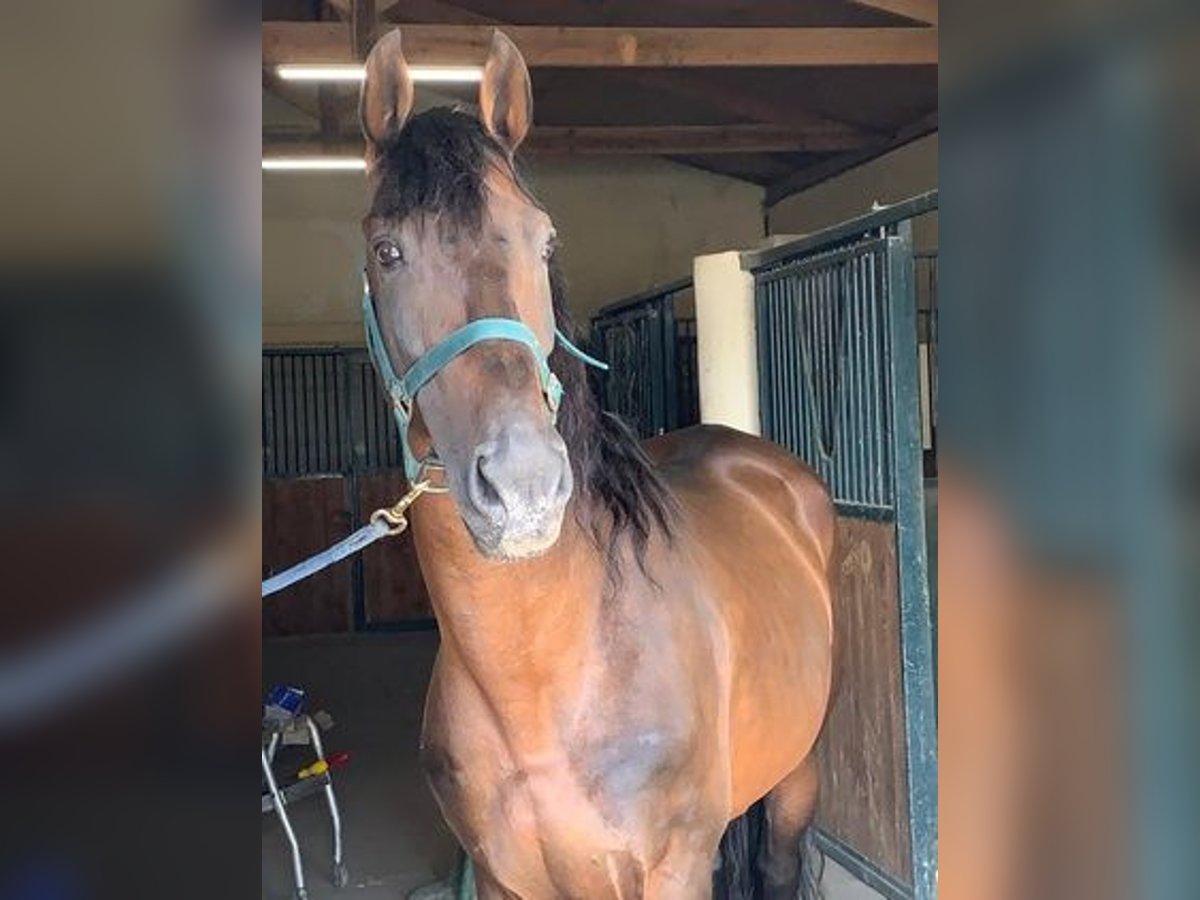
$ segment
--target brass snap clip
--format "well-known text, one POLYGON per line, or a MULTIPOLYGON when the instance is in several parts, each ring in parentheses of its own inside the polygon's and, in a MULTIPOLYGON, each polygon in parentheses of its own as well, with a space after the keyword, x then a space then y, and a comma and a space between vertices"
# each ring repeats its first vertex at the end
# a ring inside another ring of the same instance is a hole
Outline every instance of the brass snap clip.
POLYGON ((390 507, 386 507, 375 510, 369 518, 372 523, 382 521, 388 524, 387 536, 402 534, 408 528, 408 521, 406 517, 407 509, 423 494, 429 492, 436 492, 428 480, 421 480, 414 484, 411 488, 397 503, 390 507))

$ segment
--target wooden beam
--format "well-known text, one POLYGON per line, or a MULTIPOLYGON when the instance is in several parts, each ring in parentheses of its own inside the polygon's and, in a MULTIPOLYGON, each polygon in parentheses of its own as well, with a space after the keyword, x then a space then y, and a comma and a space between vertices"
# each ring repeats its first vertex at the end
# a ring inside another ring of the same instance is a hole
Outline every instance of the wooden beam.
MULTIPOLYGON (((340 133, 339 94, 337 87, 331 84, 318 84, 317 95, 319 114, 319 128, 322 141, 335 141, 340 133)), ((346 13, 350 11, 344 4, 340 6, 327 1, 322 4, 323 13, 322 20, 343 20, 347 18, 346 13)), ((355 35, 355 29, 352 23, 351 34, 355 35)))
POLYGON ((936 131, 938 127, 937 111, 933 111, 916 122, 897 131, 888 141, 872 147, 850 151, 799 170, 766 186, 764 204, 769 208, 790 196, 831 178, 936 131))
POLYGON ((341 116, 339 111, 340 101, 337 90, 333 85, 319 85, 317 90, 319 114, 319 127, 322 141, 334 140, 340 132, 340 122, 341 116))
POLYGON ((890 13, 922 24, 936 26, 938 22, 938 0, 851 0, 857 5, 890 13))
POLYGON ((756 172, 749 174, 744 171, 732 172, 729 168, 742 169, 748 168, 731 162, 724 156, 671 155, 663 157, 673 162, 715 175, 761 186, 791 171, 795 167, 789 163, 782 162, 778 156, 760 156, 749 168, 757 169, 761 167, 772 169, 775 173, 770 175, 763 172, 756 172))
POLYGON ((352 32, 347 24, 323 22, 288 22, 262 22, 262 60, 264 67, 288 63, 308 64, 317 63, 354 63, 352 32))
POLYGON ((798 104, 781 104, 765 98, 760 94, 727 85, 718 77, 704 77, 703 73, 645 69, 620 74, 632 82, 678 96, 706 102, 725 115, 771 124, 803 128, 836 126, 848 133, 856 133, 865 144, 885 136, 866 128, 828 117, 808 110, 798 104))
POLYGON ((380 15, 384 20, 394 23, 428 23, 507 26, 507 23, 442 0, 398 0, 387 5, 386 9, 380 9, 380 15))
POLYGON ((373 38, 377 28, 375 0, 352 0, 350 15, 352 38, 352 49, 357 60, 364 61, 369 53, 374 42, 373 38))
MULTIPOLYGON (((767 125, 722 125, 714 126, 536 126, 521 149, 533 155, 670 155, 775 152, 836 152, 864 147, 860 136, 837 126, 801 129, 767 125)), ((286 136, 264 137, 264 151, 273 155, 307 155, 330 152, 328 141, 307 139, 298 141, 286 136)), ((358 142, 339 142, 336 153, 360 156, 364 148, 358 142)))
MULTIPOLYGON (((371 4, 372 11, 377 19, 393 20, 389 17, 398 7, 407 6, 413 6, 420 8, 424 0, 365 0, 371 4)), ((341 20, 350 21, 352 17, 352 5, 357 0, 324 0, 324 2, 336 12, 341 20)), ((428 21, 417 16, 413 21, 428 21)), ((438 0, 430 0, 430 2, 438 2, 438 0)))
POLYGON ((298 111, 307 115, 315 120, 319 119, 320 111, 311 92, 298 89, 288 83, 283 81, 272 71, 266 69, 262 71, 262 88, 277 97, 298 111))
POLYGON ((694 126, 607 126, 569 127, 553 126, 535 127, 530 140, 530 152, 545 154, 639 154, 646 155, 780 152, 834 152, 863 146, 861 135, 838 124, 797 128, 760 124, 746 125, 694 126))
MULTIPOLYGON (((700 67, 935 65, 938 59, 937 28, 599 28, 528 26, 505 26, 504 31, 518 46, 531 67, 582 67, 655 68, 700 67)), ((350 29, 345 23, 291 22, 264 22, 262 26, 263 65, 355 62, 350 29)), ((476 65, 484 62, 494 28, 486 25, 408 25, 403 28, 405 53, 409 63, 428 65, 476 65)))

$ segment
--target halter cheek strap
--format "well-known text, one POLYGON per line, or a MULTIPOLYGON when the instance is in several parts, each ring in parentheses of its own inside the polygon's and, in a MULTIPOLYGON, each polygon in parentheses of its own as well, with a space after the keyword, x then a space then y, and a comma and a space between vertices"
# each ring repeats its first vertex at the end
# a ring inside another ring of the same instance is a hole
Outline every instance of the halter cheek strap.
MULTIPOLYGON (((480 342, 492 340, 505 340, 525 345, 533 355, 541 389, 552 417, 556 418, 563 391, 561 382, 550 369, 547 358, 536 335, 520 321, 502 318, 483 318, 471 321, 434 345, 401 376, 396 376, 380 332, 373 299, 368 288, 364 286, 363 311, 368 347, 375 366, 383 380, 391 401, 399 432, 405 470, 409 482, 414 484, 420 479, 425 469, 442 467, 434 453, 421 460, 416 459, 409 442, 408 433, 417 393, 455 358, 480 342)), ((556 344, 586 364, 602 370, 609 369, 606 364, 586 354, 556 329, 556 344)))

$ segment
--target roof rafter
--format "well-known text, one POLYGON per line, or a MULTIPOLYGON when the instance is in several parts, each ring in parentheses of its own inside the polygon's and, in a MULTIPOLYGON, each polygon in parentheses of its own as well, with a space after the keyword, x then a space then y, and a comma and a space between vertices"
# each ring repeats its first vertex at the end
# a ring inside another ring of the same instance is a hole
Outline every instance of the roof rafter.
MULTIPOLYGON (((625 68, 651 67, 662 68, 701 67, 933 65, 938 60, 937 28, 652 28, 505 26, 505 33, 514 40, 530 66, 625 68)), ((355 63, 350 26, 344 23, 277 21, 262 24, 262 64, 355 63)), ((488 25, 408 25, 404 28, 406 56, 410 63, 430 65, 481 64, 489 48, 493 27, 488 25)))
MULTIPOLYGON (((667 155, 790 152, 831 153, 866 147, 859 135, 838 126, 800 128, 757 124, 745 125, 679 126, 535 126, 521 150, 534 155, 667 155)), ((298 140, 286 134, 264 138, 264 152, 283 155, 305 155, 319 148, 322 153, 330 153, 330 142, 323 138, 298 140)), ((337 151, 350 155, 362 154, 363 148, 358 141, 338 140, 337 151)))
POLYGON ((872 147, 848 151, 821 162, 803 168, 768 185, 764 202, 768 208, 788 197, 929 134, 938 129, 938 113, 934 111, 908 126, 900 129, 886 142, 872 147))
POLYGON ((856 5, 890 13, 926 25, 936 26, 938 22, 938 0, 850 0, 856 5))

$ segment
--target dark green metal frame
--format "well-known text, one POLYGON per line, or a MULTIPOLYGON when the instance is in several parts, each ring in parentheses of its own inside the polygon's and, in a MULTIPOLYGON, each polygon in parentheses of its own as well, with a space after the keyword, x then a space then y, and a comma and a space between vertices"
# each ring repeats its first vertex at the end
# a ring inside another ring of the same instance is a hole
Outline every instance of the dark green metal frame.
POLYGON ((601 407, 626 418, 643 438, 663 433, 698 422, 698 403, 691 409, 681 395, 681 388, 698 384, 695 355, 685 359, 679 343, 689 337, 677 315, 676 304, 679 295, 693 287, 689 278, 672 282, 604 307, 591 321, 591 346, 597 356, 609 363, 610 371, 598 380, 601 407), (680 373, 681 361, 693 367, 691 372, 680 373))
POLYGON ((901 619, 902 674, 904 686, 909 809, 915 898, 929 900, 937 897, 938 823, 937 736, 935 675, 932 646, 932 625, 926 543, 922 436, 921 432, 916 313, 911 219, 898 224, 895 235, 888 238, 888 270, 891 335, 892 422, 897 545, 901 619))
POLYGON ((755 273, 763 435, 773 439, 783 436, 817 468, 835 476, 835 501, 843 514, 893 521, 898 563, 902 669, 905 712, 907 777, 913 885, 900 885, 854 849, 823 832, 820 840, 833 857, 887 896, 931 900, 937 896, 937 737, 933 631, 926 541, 916 294, 911 218, 938 208, 936 191, 783 246, 741 256, 743 265, 755 273), (810 382, 815 378, 832 379, 838 406, 832 414, 849 458, 836 467, 818 439, 800 440, 797 431, 819 421, 817 412, 802 406, 818 402, 810 382), (877 279, 832 281, 835 286, 816 291, 800 283, 804 279, 827 274, 868 253, 883 261, 877 279), (883 437, 890 448, 884 460, 863 451, 854 440, 883 437), (814 331, 807 316, 840 317, 814 331), (823 337, 828 341, 823 353, 804 343, 823 337), (804 304, 824 307, 818 312, 799 309, 804 304), (864 390, 865 398, 839 395, 864 390))

